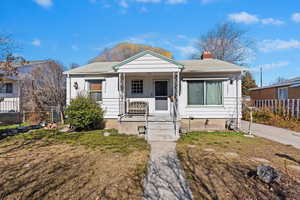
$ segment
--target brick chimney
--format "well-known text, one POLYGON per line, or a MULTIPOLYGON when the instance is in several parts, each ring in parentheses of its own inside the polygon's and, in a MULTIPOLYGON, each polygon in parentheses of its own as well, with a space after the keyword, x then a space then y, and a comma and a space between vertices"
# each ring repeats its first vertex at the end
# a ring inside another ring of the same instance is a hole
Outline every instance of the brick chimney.
POLYGON ((212 59, 213 57, 212 53, 209 51, 203 51, 203 52, 201 56, 202 61, 204 59, 212 59))

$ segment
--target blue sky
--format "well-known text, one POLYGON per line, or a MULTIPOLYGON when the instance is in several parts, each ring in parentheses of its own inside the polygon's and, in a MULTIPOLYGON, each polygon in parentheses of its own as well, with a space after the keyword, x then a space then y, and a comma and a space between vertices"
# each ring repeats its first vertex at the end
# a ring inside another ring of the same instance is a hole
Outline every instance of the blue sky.
POLYGON ((102 49, 124 41, 151 45, 165 48, 173 53, 176 59, 189 59, 189 54, 195 52, 194 45, 196 40, 199 36, 219 23, 229 20, 235 22, 248 31, 249 36, 257 42, 257 48, 249 61, 254 76, 258 81, 259 77, 257 70, 260 66, 264 69, 264 84, 268 84, 278 77, 290 78, 300 76, 300 5, 299 0, 287 0, 283 1, 267 0, 148 0, 1 0, 0 31, 10 33, 22 45, 22 50, 18 53, 24 56, 27 60, 56 59, 62 62, 66 67, 71 63, 86 64, 88 60, 100 53, 102 49))

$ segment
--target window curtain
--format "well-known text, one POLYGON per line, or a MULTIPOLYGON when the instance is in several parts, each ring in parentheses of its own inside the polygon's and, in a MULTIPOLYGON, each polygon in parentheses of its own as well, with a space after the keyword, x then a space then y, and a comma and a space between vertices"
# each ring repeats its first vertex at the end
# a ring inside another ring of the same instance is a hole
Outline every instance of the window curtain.
POLYGON ((206 104, 209 105, 221 105, 222 103, 222 82, 220 81, 207 81, 206 84, 206 104))
POLYGON ((192 81, 188 82, 188 105, 204 105, 204 82, 202 81, 192 81))

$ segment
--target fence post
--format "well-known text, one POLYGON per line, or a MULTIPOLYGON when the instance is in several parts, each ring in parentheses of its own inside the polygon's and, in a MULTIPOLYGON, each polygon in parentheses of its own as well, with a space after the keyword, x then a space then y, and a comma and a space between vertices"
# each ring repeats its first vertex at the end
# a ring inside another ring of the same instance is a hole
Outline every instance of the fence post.
POLYGON ((294 117, 294 108, 295 104, 294 103, 294 99, 292 99, 292 103, 291 116, 294 117))
POLYGON ((300 103, 300 99, 297 99, 297 119, 299 119, 300 103))

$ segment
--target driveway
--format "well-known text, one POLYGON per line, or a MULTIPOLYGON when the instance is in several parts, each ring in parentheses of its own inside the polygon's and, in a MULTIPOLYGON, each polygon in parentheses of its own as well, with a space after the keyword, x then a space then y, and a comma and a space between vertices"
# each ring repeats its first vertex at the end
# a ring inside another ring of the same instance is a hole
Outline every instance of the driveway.
MULTIPOLYGON (((295 147, 299 149, 300 149, 300 133, 298 132, 287 130, 288 129, 279 128, 272 126, 265 125, 254 123, 252 125, 252 133, 256 136, 262 137, 281 143, 294 146, 295 147)), ((247 133, 249 129, 249 122, 247 121, 243 121, 242 119, 241 125, 241 129, 245 132, 247 133)))

